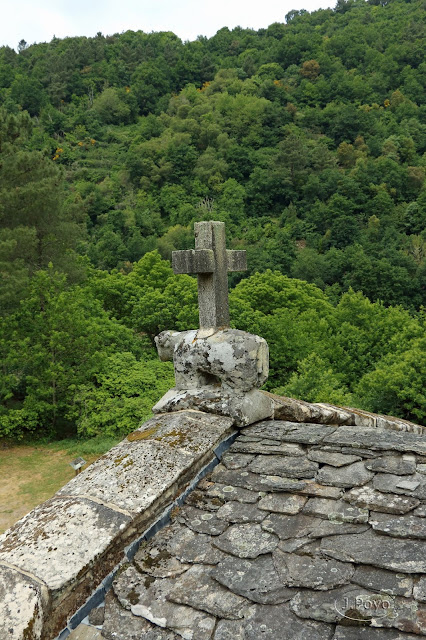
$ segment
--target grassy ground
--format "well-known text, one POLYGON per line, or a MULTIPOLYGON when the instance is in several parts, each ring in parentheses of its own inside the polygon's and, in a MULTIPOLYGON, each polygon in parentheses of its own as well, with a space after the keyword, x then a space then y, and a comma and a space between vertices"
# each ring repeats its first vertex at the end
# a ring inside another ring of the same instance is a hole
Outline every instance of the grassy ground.
POLYGON ((49 444, 13 445, 0 442, 0 534, 33 508, 49 498, 60 488, 74 476, 75 472, 69 463, 76 457, 81 456, 90 464, 117 443, 119 439, 104 438, 87 441, 65 440, 49 444))

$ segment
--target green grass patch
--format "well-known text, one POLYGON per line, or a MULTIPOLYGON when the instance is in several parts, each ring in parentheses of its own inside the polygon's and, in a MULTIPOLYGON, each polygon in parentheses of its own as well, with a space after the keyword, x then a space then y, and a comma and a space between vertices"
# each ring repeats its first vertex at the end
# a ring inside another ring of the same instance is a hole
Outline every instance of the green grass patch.
POLYGON ((89 456, 94 455, 101 456, 123 439, 122 437, 97 436, 86 440, 75 438, 71 438, 55 441, 45 445, 47 449, 54 451, 62 450, 72 455, 85 457, 85 455, 89 456))
POLYGON ((0 448, 0 473, 2 480, 0 487, 0 534, 11 526, 20 518, 39 504, 50 498, 65 484, 74 477, 75 473, 69 462, 80 455, 90 464, 119 442, 122 438, 97 436, 88 440, 72 438, 51 442, 37 440, 25 444, 2 441, 0 448))

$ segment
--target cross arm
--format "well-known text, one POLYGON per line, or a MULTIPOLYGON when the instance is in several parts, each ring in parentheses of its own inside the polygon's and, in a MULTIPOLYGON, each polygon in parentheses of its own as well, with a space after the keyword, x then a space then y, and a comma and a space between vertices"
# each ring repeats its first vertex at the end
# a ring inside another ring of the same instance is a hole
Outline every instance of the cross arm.
POLYGON ((245 250, 226 250, 227 258, 227 272, 246 271, 247 269, 247 258, 245 250))
POLYGON ((175 274, 206 273, 213 273, 215 270, 215 261, 213 249, 201 249, 197 250, 190 250, 172 251, 172 266, 175 274))

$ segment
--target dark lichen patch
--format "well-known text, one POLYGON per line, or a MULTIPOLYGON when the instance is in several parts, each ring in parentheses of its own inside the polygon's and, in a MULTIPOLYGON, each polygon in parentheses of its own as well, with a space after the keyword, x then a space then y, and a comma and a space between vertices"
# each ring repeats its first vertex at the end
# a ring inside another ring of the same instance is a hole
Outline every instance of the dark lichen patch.
POLYGON ((49 539, 49 537, 50 537, 42 527, 38 527, 35 531, 34 530, 33 537, 35 543, 40 537, 43 539, 49 539))
POLYGON ((156 426, 150 428, 143 431, 135 431, 131 433, 127 436, 127 440, 131 442, 133 442, 148 439, 156 433, 160 425, 154 425, 156 426))
POLYGON ((124 455, 115 459, 114 461, 114 465, 117 466, 124 460, 128 457, 128 454, 127 454, 125 455, 124 455))
POLYGON ((151 584, 155 582, 156 578, 147 574, 145 574, 144 579, 144 586, 147 590, 151 585, 151 584))
POLYGON ((152 569, 157 567, 162 563, 160 562, 166 561, 173 557, 166 549, 162 549, 154 558, 148 554, 147 554, 142 563, 148 568, 152 569))
POLYGON ((170 517, 172 520, 176 518, 179 514, 181 509, 179 506, 177 506, 173 508, 170 513, 170 517))
POLYGON ((22 636, 23 640, 33 640, 36 636, 36 635, 34 631, 34 627, 37 619, 39 615, 39 607, 37 603, 34 608, 34 612, 33 617, 32 617, 24 631, 22 636))
POLYGON ((140 597, 139 599, 139 594, 133 589, 127 594, 127 598, 131 605, 135 605, 138 604, 140 597))
POLYGON ((340 625, 345 626, 352 626, 359 627, 370 626, 371 622, 371 616, 367 617, 363 616, 361 612, 356 609, 352 608, 346 610, 342 618, 339 622, 340 625))
POLYGON ((187 505, 196 507, 200 509, 204 509, 209 511, 213 511, 217 510, 224 505, 224 501, 218 498, 210 498, 205 495, 205 493, 196 489, 189 494, 185 500, 185 504, 187 505))
POLYGON ((203 493, 201 491, 197 490, 193 490, 189 495, 184 503, 196 506, 201 503, 205 503, 205 498, 203 493))

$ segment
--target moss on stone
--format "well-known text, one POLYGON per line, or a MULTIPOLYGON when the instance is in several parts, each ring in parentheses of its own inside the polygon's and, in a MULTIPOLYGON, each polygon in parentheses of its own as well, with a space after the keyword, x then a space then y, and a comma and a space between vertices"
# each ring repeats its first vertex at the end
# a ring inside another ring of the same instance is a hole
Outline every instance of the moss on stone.
POLYGON ((148 429, 147 429, 143 431, 135 431, 131 433, 127 436, 127 440, 131 442, 133 442, 148 439, 156 433, 160 425, 158 424, 148 429))

